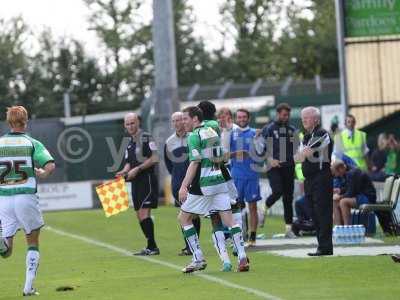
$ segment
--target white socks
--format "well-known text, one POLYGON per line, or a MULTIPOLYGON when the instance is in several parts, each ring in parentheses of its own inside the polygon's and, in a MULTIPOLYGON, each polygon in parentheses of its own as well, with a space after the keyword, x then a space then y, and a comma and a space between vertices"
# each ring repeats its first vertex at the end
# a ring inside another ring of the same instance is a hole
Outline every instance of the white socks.
POLYGON ((24 290, 24 293, 28 293, 32 291, 34 282, 39 264, 40 256, 38 249, 35 247, 30 247, 28 250, 26 257, 26 278, 24 290))
POLYGON ((216 249, 218 254, 220 258, 223 263, 230 263, 230 261, 228 253, 226 249, 225 238, 224 232, 222 231, 215 231, 217 232, 213 232, 212 237, 215 249, 216 249))
POLYGON ((247 257, 245 251, 244 246, 244 242, 241 228, 237 225, 236 225, 231 228, 230 227, 231 236, 237 251, 239 260, 247 257))
POLYGON ((183 226, 183 231, 185 239, 186 239, 192 253, 193 253, 193 257, 194 261, 200 261, 204 260, 204 257, 200 247, 198 236, 196 232, 195 228, 193 225, 183 226))
POLYGON ((7 252, 8 248, 8 246, 5 238, 3 238, 2 232, 2 228, 1 223, 0 221, 0 254, 5 254, 7 252))
POLYGON ((242 215, 241 211, 233 213, 232 214, 235 225, 236 223, 242 230, 242 215))

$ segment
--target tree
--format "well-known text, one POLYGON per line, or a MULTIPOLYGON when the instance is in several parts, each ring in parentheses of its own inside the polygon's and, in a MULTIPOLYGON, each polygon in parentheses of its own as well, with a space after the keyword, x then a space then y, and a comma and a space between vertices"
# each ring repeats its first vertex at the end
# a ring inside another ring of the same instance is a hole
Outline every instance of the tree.
POLYGON ((189 86, 198 83, 207 83, 215 79, 213 75, 213 64, 210 53, 206 51, 204 41, 200 38, 194 36, 194 31, 193 26, 196 22, 193 7, 189 4, 187 0, 173 0, 174 12, 174 27, 177 62, 177 71, 179 84, 183 86, 189 86))
POLYGON ((338 68, 336 38, 335 15, 334 1, 312 1, 308 7, 296 7, 295 5, 289 6, 287 17, 289 21, 289 25, 284 31, 280 41, 279 53, 281 53, 280 58, 281 63, 285 64, 287 69, 294 74, 301 78, 312 78, 316 75, 320 75, 324 77, 338 77, 338 68))
POLYGON ((26 88, 24 80, 25 73, 28 65, 28 57, 24 50, 24 44, 28 29, 22 18, 18 17, 7 21, 5 20, 0 20, 0 58, 0 71, 0 118, 4 120, 5 116, 6 107, 18 103, 22 103, 23 101, 22 95, 26 88))
POLYGON ((103 78, 95 60, 87 55, 81 43, 76 40, 63 37, 56 42, 49 30, 45 30, 40 35, 38 39, 40 47, 40 51, 32 57, 31 64, 29 82, 27 92, 28 97, 35 99, 36 106, 35 109, 37 115, 41 117, 59 116, 63 116, 63 101, 64 93, 68 93, 70 96, 73 115, 83 115, 89 113, 92 109, 91 104, 98 102, 99 92, 103 78))
MULTIPOLYGON (((106 77, 108 81, 120 82, 113 87, 119 86, 120 99, 131 100, 136 107, 149 93, 153 82, 154 70, 153 49, 151 25, 140 20, 136 15, 141 6, 141 1, 125 0, 84 0, 94 11, 90 19, 93 28, 97 33, 104 46, 110 51, 106 60, 107 72, 106 77), (125 59, 121 59, 122 53, 125 59), (110 69, 110 65, 115 66, 110 69)), ((210 55, 205 49, 204 43, 201 39, 194 37, 193 28, 195 21, 193 10, 187 0, 173 0, 174 8, 174 25, 177 61, 177 71, 179 84, 187 86, 198 82, 202 83, 209 82, 213 67, 210 55)), ((110 95, 110 98, 115 99, 115 95, 110 95)))
POLYGON ((258 78, 269 78, 281 80, 289 75, 301 78, 312 78, 317 74, 324 76, 338 76, 334 1, 324 1, 310 0, 304 5, 297 5, 295 1, 288 2, 280 0, 229 0, 222 5, 221 12, 224 17, 224 32, 230 34, 235 42, 235 49, 233 54, 227 57, 220 51, 215 52, 218 58, 215 68, 223 70, 222 74, 230 74, 227 77, 236 81, 253 81, 258 78))
POLYGON ((105 96, 103 101, 130 101, 137 100, 136 106, 145 94, 145 87, 148 83, 152 63, 152 59, 149 54, 151 43, 150 26, 144 23, 137 13, 141 5, 141 1, 135 0, 84 0, 92 12, 89 21, 91 25, 91 29, 95 30, 103 45, 106 50, 106 54, 104 58, 106 75, 105 76, 105 85, 103 91, 105 96), (106 97, 107 91, 110 91, 106 97))
POLYGON ((125 81, 125 85, 129 86, 130 93, 129 97, 135 106, 139 106, 141 101, 150 93, 151 87, 153 83, 154 61, 153 54, 152 31, 151 24, 143 25, 140 29, 139 29, 127 39, 127 49, 129 49, 129 59, 125 62, 122 70, 125 81))
POLYGON ((230 65, 234 67, 229 74, 230 78, 237 81, 254 81, 259 78, 265 78, 273 76, 278 76, 281 74, 276 74, 274 65, 275 47, 275 34, 279 21, 279 17, 280 10, 283 4, 282 0, 228 0, 221 8, 221 12, 224 18, 225 31, 230 33, 235 41, 235 50, 230 59, 230 65))

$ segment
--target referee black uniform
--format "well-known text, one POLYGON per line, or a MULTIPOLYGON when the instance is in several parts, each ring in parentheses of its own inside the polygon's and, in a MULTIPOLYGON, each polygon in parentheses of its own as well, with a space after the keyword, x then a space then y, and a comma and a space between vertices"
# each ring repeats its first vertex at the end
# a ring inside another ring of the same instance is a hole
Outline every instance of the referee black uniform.
POLYGON ((319 125, 317 125, 312 132, 305 134, 303 141, 303 146, 309 147, 315 150, 311 157, 305 159, 302 165, 302 171, 305 178, 304 186, 305 190, 305 196, 311 201, 312 211, 312 218, 315 224, 318 242, 318 248, 316 253, 308 253, 312 256, 325 255, 330 255, 333 253, 332 238, 332 225, 333 203, 333 179, 330 167, 333 144, 328 132, 319 125))
MULTIPOLYGON (((145 169, 141 169, 137 176, 131 181, 132 193, 132 198, 135 211, 147 208, 154 209, 158 207, 158 182, 155 165, 145 169)), ((128 163, 131 169, 139 166, 152 156, 153 154, 157 154, 157 147, 155 142, 150 134, 139 129, 139 131, 135 136, 131 138, 126 150, 125 155, 124 165, 128 163)), ((149 245, 144 250, 158 250, 154 237, 154 225, 152 219, 149 217, 140 221, 140 225, 149 245)))
MULTIPOLYGON (((142 208, 158 208, 158 183, 155 164, 151 167, 141 170, 137 176, 132 181, 132 196, 134 207, 136 211, 142 208)), ((140 165, 154 154, 157 154, 157 147, 150 134, 141 130, 140 130, 136 137, 132 137, 128 145, 125 155, 125 163, 129 163, 131 168, 132 169, 140 165)))

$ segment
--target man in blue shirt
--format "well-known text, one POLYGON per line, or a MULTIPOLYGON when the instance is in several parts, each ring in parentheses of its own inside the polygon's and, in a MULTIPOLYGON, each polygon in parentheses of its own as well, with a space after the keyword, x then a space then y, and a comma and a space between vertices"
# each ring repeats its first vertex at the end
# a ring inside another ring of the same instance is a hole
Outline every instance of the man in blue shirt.
POLYGON ((242 202, 246 201, 249 205, 250 217, 250 229, 249 246, 254 246, 256 241, 256 233, 258 222, 257 205, 257 201, 261 200, 259 182, 259 177, 256 152, 254 145, 254 139, 256 135, 256 130, 249 127, 250 115, 249 111, 240 108, 236 113, 236 123, 239 127, 233 130, 231 135, 230 146, 232 174, 238 193, 238 201, 242 202))

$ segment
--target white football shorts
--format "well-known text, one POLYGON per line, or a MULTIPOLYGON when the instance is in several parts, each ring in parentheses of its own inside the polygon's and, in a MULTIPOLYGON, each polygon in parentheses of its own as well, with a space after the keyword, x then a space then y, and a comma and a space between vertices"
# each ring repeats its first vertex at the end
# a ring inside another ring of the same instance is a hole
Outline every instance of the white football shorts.
POLYGON ((3 235, 6 238, 14 236, 19 229, 23 229, 27 235, 33 231, 39 229, 44 226, 44 222, 40 208, 37 195, 33 194, 17 194, 19 195, 5 196, 0 196, 0 218, 3 235))
POLYGON ((181 210, 188 213, 205 216, 212 212, 226 211, 231 210, 231 199, 228 193, 219 193, 219 194, 204 196, 206 195, 194 195, 189 193, 185 202, 181 206, 181 210))

